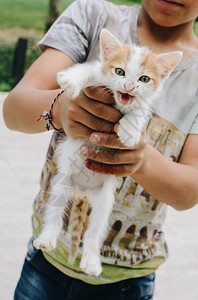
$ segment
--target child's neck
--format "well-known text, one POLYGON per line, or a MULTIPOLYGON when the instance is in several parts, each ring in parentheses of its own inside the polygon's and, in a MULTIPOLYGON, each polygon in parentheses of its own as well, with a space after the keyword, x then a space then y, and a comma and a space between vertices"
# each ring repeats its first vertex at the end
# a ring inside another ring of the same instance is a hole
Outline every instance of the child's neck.
POLYGON ((183 61, 195 53, 198 49, 198 39, 195 34, 193 30, 193 26, 194 22, 193 21, 186 24, 184 24, 174 27, 163 27, 153 22, 144 9, 142 8, 139 16, 138 23, 138 32, 139 40, 140 44, 148 47, 152 50, 159 53, 172 51, 177 50, 183 51, 183 61))

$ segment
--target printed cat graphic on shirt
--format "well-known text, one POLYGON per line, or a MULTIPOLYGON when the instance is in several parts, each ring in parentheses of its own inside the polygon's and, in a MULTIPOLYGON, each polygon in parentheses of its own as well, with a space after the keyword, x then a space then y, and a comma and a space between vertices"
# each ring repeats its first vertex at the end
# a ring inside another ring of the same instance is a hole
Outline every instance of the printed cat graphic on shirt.
MULTIPOLYGON (((148 121, 151 114, 150 109, 155 100, 160 101, 160 93, 162 89, 163 82, 167 79, 171 72, 181 59, 182 53, 178 51, 158 55, 143 47, 124 45, 118 40, 107 30, 103 29, 100 36, 100 61, 94 61, 76 65, 70 68, 58 73, 57 79, 59 84, 65 91, 68 97, 73 98, 77 97, 83 88, 94 86, 104 86, 113 93, 115 100, 115 107, 122 112, 123 116, 119 122, 117 130, 117 134, 121 142, 128 147, 132 147, 139 142, 142 132, 148 121)), ((105 175, 93 172, 84 166, 85 157, 80 154, 79 149, 82 145, 86 144, 97 149, 102 148, 95 145, 91 144, 89 140, 84 138, 72 138, 68 137, 57 147, 58 163, 57 161, 58 174, 54 177, 52 186, 51 195, 48 200, 44 217, 44 223, 42 231, 39 236, 34 242, 34 246, 39 249, 46 250, 53 250, 56 246, 57 240, 63 224, 62 216, 65 208, 70 200, 74 203, 70 215, 69 230, 71 237, 71 245, 69 256, 69 262, 73 263, 76 257, 84 223, 89 205, 91 209, 86 230, 83 236, 83 252, 80 265, 81 270, 90 275, 99 276, 102 271, 100 259, 100 248, 104 240, 109 217, 114 203, 114 194, 117 184, 116 176, 110 175, 105 175), (53 197, 59 198, 64 202, 61 206, 53 205, 53 197), (58 181, 57 177, 60 173, 66 175, 59 185, 58 181), (69 190, 65 193, 65 187, 71 187, 75 193, 69 190)))

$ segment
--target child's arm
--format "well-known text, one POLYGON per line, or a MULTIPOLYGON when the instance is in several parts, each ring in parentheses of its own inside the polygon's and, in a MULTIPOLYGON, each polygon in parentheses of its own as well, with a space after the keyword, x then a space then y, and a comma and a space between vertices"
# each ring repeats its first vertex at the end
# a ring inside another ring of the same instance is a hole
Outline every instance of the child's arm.
POLYGON ((132 175, 132 178, 142 185, 148 193, 160 201, 164 202, 172 206, 178 210, 184 210, 192 207, 198 203, 198 135, 189 135, 184 146, 180 159, 178 163, 170 161, 162 156, 159 152, 149 145, 147 145, 142 165, 139 170, 132 175))
POLYGON ((45 122, 36 122, 36 120, 44 110, 49 111, 51 103, 60 90, 56 80, 56 72, 65 66, 65 68, 73 64, 72 60, 60 51, 56 51, 52 49, 47 49, 37 60, 31 67, 19 83, 9 94, 4 103, 3 111, 6 124, 10 129, 19 131, 32 133, 37 132, 41 132, 45 130, 45 122))
MULTIPOLYGON (((60 90, 57 81, 57 72, 67 68, 74 64, 72 60, 66 55, 60 51, 54 49, 48 48, 37 60, 31 67, 20 82, 10 93, 4 103, 3 113, 6 124, 10 129, 29 133, 33 133, 45 131, 45 121, 36 122, 36 119, 45 111, 49 111, 51 104, 53 100, 60 90)), ((100 131, 101 127, 105 131, 112 132, 114 124, 111 122, 117 122, 121 115, 114 108, 108 105, 114 102, 111 96, 103 98, 103 95, 106 91, 97 95, 94 100, 89 97, 89 92, 86 96, 83 92, 74 100, 68 99, 64 93, 59 97, 54 106, 52 112, 53 118, 53 122, 56 128, 63 128, 68 135, 75 137, 89 137, 93 131, 100 131)))

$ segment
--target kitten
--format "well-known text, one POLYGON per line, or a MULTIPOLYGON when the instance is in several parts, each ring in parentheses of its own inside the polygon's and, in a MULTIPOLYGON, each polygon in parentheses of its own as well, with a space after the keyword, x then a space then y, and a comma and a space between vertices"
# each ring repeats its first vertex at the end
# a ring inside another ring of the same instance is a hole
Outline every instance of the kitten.
MULTIPOLYGON (((121 142, 128 147, 132 147, 139 142, 142 132, 148 121, 151 114, 150 109, 154 102, 159 96, 164 82, 181 59, 182 53, 178 51, 156 55, 146 48, 126 45, 122 45, 108 30, 102 29, 100 37, 100 61, 96 61, 76 65, 70 68, 58 73, 57 78, 59 84, 65 91, 68 97, 73 98, 77 97, 83 88, 94 86, 104 86, 110 90, 113 94, 115 99, 115 107, 123 113, 117 129, 117 134, 121 142)), ((75 192, 67 192, 64 198, 64 204, 60 207, 56 207, 52 205, 53 199, 49 198, 44 217, 44 224, 42 232, 34 242, 34 246, 39 249, 46 250, 51 250, 55 248, 58 237, 63 224, 62 217, 65 207, 70 199, 74 202, 70 217, 69 228, 71 232, 71 247, 69 257, 69 262, 73 263, 77 254, 79 243, 89 204, 92 208, 87 228, 84 235, 83 246, 83 252, 81 260, 80 267, 84 272, 90 275, 99 276, 102 271, 100 259, 100 247, 104 239, 108 223, 108 219, 113 207, 114 199, 114 193, 116 189, 116 176, 99 174, 91 171, 85 167, 84 162, 85 158, 80 154, 79 149, 84 143, 97 149, 101 149, 101 147, 91 144, 88 139, 82 138, 75 139, 68 137, 58 147, 57 151, 59 153, 57 165, 59 173, 64 174, 64 181, 60 184, 56 184, 58 175, 54 176, 51 194, 57 197, 61 197, 64 193, 64 186, 74 187, 75 192)))

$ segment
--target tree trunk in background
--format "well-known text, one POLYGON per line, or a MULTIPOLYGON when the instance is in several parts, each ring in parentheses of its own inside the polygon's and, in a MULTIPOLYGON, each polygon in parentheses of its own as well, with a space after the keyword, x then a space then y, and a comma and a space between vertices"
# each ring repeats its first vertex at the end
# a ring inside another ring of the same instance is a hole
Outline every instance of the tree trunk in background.
POLYGON ((47 31, 58 17, 60 15, 61 11, 61 0, 50 0, 49 3, 49 14, 47 18, 46 25, 46 31, 47 31))

